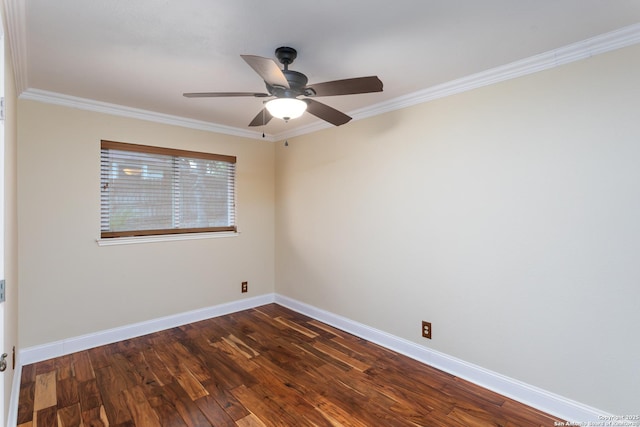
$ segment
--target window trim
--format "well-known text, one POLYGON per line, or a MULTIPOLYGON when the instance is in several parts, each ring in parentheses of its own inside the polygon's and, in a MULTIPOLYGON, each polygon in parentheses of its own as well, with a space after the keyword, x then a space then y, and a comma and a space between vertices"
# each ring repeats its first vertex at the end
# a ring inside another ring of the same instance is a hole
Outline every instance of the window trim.
POLYGON ((169 148, 143 145, 139 144, 117 142, 106 140, 101 140, 101 149, 110 149, 139 152, 150 154, 156 154, 183 157, 191 157, 212 160, 222 161, 236 164, 236 156, 223 155, 211 153, 201 152, 186 150, 169 148))
POLYGON ((109 238, 105 239, 97 238, 96 242, 98 246, 113 246, 118 245, 141 244, 163 242, 180 241, 191 240, 212 239, 236 237, 240 236, 241 231, 220 232, 208 232, 185 234, 162 235, 144 236, 121 237, 117 238, 109 238))
MULTIPOLYGON (((107 140, 101 140, 101 154, 104 149, 110 149, 124 151, 180 157, 193 158, 225 162, 233 164, 237 164, 237 157, 233 156, 202 152, 136 144, 119 142, 107 140)), ((100 240, 106 239, 123 238, 134 238, 165 237, 182 235, 186 235, 233 232, 237 234, 237 224, 232 226, 214 227, 184 228, 153 229, 149 230, 113 231, 100 231, 100 240)), ((234 193, 233 198, 235 211, 236 197, 234 193)), ((234 182, 235 180, 235 170, 234 172, 234 182)))

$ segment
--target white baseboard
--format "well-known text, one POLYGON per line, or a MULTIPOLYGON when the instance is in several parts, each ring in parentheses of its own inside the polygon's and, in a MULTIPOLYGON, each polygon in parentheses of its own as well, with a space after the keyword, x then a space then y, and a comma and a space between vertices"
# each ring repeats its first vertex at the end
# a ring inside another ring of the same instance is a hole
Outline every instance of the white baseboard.
POLYGON ((576 424, 592 421, 600 421, 602 416, 613 416, 608 413, 527 384, 393 335, 279 294, 267 294, 255 297, 112 329, 23 349, 19 351, 10 404, 8 426, 15 427, 17 420, 17 413, 21 370, 24 365, 151 333, 272 303, 276 303, 399 353, 540 410, 576 424))
POLYGON ((187 312, 111 329, 36 346, 26 348, 19 351, 19 360, 22 365, 29 364, 116 342, 191 323, 232 313, 252 308, 274 302, 274 294, 263 295, 187 312))
POLYGON ((613 416, 608 413, 511 378, 404 339, 301 302, 276 293, 275 298, 276 303, 335 327, 426 364, 537 409, 578 425, 586 425, 581 423, 602 421, 602 416, 613 416))
POLYGON ((18 407, 18 401, 20 393, 20 382, 22 374, 22 365, 19 363, 16 364, 12 385, 8 411, 7 422, 7 427, 17 427, 18 407))

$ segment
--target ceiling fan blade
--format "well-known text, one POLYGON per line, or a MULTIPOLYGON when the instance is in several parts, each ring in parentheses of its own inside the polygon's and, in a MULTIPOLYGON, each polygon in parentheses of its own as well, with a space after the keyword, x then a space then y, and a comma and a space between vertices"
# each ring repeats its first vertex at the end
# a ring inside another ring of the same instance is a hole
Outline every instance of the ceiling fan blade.
POLYGON ((306 87, 316 93, 313 94, 309 94, 306 96, 330 96, 341 95, 358 94, 376 92, 381 92, 383 89, 383 84, 377 76, 369 76, 367 77, 363 77, 339 80, 313 84, 306 87))
POLYGON ((183 96, 189 98, 212 97, 247 97, 251 96, 252 97, 267 97, 271 95, 265 93, 243 92, 203 92, 201 93, 184 93, 183 96))
POLYGON ((240 55, 260 76, 265 82, 272 86, 279 86, 287 88, 290 88, 288 81, 282 71, 272 59, 251 55, 240 55))
POLYGON ((261 126, 265 125, 272 119, 272 115, 270 114, 266 108, 263 108, 255 117, 250 123, 249 126, 252 127, 257 126, 261 126))
POLYGON ((303 99, 307 104, 307 112, 336 126, 339 126, 348 122, 353 118, 327 105, 311 99, 303 99))

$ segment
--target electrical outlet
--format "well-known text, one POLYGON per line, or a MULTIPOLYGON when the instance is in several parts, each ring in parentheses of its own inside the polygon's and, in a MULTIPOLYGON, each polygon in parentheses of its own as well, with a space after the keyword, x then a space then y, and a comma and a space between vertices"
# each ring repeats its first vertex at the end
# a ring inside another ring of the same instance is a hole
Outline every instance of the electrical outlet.
POLYGON ((244 281, 246 282, 242 282, 241 287, 241 292, 244 293, 248 292, 248 282, 244 281))
POLYGON ((432 327, 430 322, 422 321, 422 335, 424 338, 431 339, 432 337, 432 327))

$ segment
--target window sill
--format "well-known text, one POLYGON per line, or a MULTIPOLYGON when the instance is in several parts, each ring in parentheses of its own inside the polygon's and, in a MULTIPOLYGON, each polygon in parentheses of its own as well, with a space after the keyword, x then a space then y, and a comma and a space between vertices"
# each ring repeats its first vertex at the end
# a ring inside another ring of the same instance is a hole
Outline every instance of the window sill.
POLYGON ((121 245, 145 243, 192 240, 236 237, 241 233, 230 231, 228 232, 193 233, 169 235, 145 236, 122 237, 103 239, 96 239, 98 246, 104 246, 121 245))

